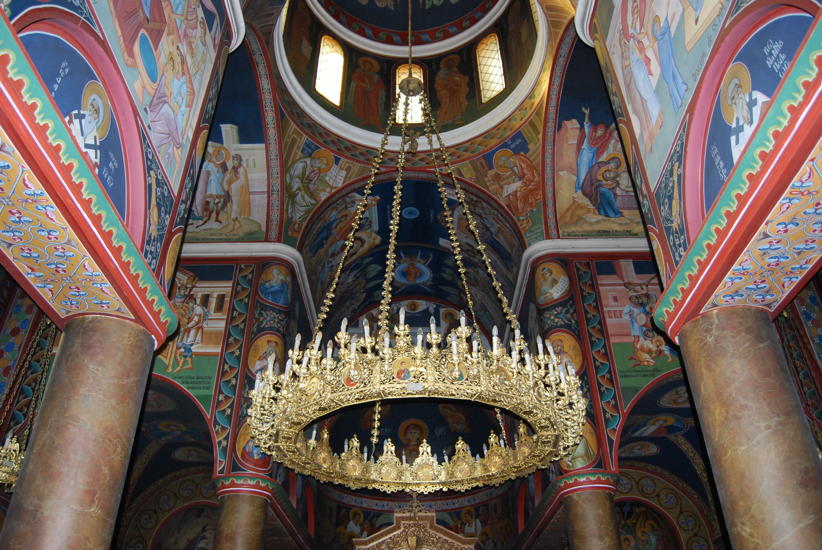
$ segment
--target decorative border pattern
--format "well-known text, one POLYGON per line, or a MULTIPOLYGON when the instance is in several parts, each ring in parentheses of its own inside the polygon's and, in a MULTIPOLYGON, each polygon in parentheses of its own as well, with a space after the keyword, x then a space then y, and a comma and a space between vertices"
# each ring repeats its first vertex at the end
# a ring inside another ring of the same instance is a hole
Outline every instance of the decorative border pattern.
POLYGON ((619 405, 616 388, 614 386, 615 374, 609 354, 602 314, 594 284, 593 272, 589 263, 585 262, 574 262, 590 346, 599 398, 601 404, 604 424, 608 439, 609 455, 613 456, 614 444, 622 417, 622 411, 619 405))
POLYGON ((215 390, 215 396, 212 402, 212 425, 215 436, 216 455, 217 459, 214 466, 215 473, 219 475, 225 472, 228 457, 230 456, 229 443, 234 410, 234 404, 239 376, 242 368, 242 349, 247 325, 249 321, 248 315, 255 265, 239 265, 235 274, 236 280, 231 300, 231 309, 228 316, 228 324, 220 366, 217 373, 218 384, 215 390))
POLYGON ((767 219, 735 264, 724 277, 722 287, 715 292, 701 312, 729 305, 748 305, 762 307, 772 311, 819 260, 822 235, 822 203, 819 198, 822 193, 822 139, 813 153, 795 177, 783 196, 769 213, 767 219))
POLYGON ((760 180, 758 175, 781 133, 793 120, 792 114, 796 111, 798 105, 810 96, 818 87, 822 54, 818 46, 822 41, 822 26, 818 22, 807 38, 807 45, 795 58, 793 67, 783 80, 780 91, 761 123, 759 130, 749 144, 746 152, 736 165, 733 175, 727 182, 689 251, 684 258, 658 303, 654 316, 655 320, 670 333, 677 327, 672 327, 672 317, 681 305, 695 281, 699 279, 698 274, 707 263, 708 258, 726 232, 726 228, 753 184, 760 180))
POLYGON ((10 137, 0 127, 0 241, 0 251, 42 299, 40 303, 47 305, 61 318, 83 313, 104 313, 132 319, 132 315, 94 259, 52 200, 39 180, 28 167, 18 151, 12 148, 10 137))
POLYGON ((149 327, 158 345, 177 328, 177 320, 171 306, 149 267, 127 233, 96 178, 75 145, 50 97, 40 84, 35 72, 29 64, 13 29, 5 19, 0 26, 0 93, 17 108, 20 121, 37 141, 41 151, 49 157, 44 160, 43 166, 59 172, 59 177, 55 177, 53 184, 66 186, 61 189, 52 189, 61 199, 74 202, 78 207, 77 216, 85 216, 94 243, 100 242, 101 254, 107 254, 111 263, 115 264, 123 278, 122 284, 130 291, 130 298, 134 298, 133 311, 139 310, 150 323, 149 327))
MULTIPOLYGON (((265 145, 268 174, 268 182, 278 186, 281 181, 280 174, 281 151, 279 141, 278 110, 270 79, 271 65, 267 59, 258 35, 252 26, 246 35, 246 39, 257 73, 260 95, 262 101, 263 123, 265 130, 265 145)), ((269 189, 267 230, 266 239, 271 240, 279 240, 281 220, 281 189, 277 187, 276 191, 269 189)))

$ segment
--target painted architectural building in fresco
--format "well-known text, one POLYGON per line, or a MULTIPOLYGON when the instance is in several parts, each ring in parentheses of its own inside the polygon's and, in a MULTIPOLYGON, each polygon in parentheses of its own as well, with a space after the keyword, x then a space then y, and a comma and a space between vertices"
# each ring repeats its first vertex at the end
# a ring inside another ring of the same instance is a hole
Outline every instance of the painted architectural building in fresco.
MULTIPOLYGON (((295 335, 309 337, 337 266, 343 270, 326 326, 335 327, 346 317, 354 334, 376 319, 389 236, 399 130, 395 127, 347 258, 341 259, 357 203, 363 196, 408 46, 406 0, 154 0, 12 0, 3 2, 0 45, 0 432, 15 437, 27 454, 13 492, 0 493, 0 548, 170 550, 289 548, 346 550, 388 543, 410 497, 326 485, 275 463, 256 446, 249 427, 250 392, 263 368, 284 372, 295 335)), ((713 550, 766 548, 817 549, 822 536, 822 281, 818 273, 822 227, 822 74, 822 10, 814 0, 453 0, 413 2, 413 53, 452 163, 496 273, 529 339, 543 338, 575 367, 589 401, 582 438, 571 454, 525 477, 465 492, 419 496, 428 527, 448 547, 477 549, 713 550)), ((410 125, 417 151, 407 157, 391 312, 414 327, 455 327, 467 305, 449 239, 448 213, 455 217, 482 342, 505 322, 450 178, 442 203, 427 141, 420 126, 410 125)), ((424 440, 440 453, 453 453, 458 436, 477 450, 490 430, 516 430, 514 415, 467 402, 392 402, 381 408, 380 435, 394 440, 398 455, 414 461, 424 440)), ((351 407, 323 419, 337 453, 350 433, 368 441, 376 417, 369 407, 351 407)))

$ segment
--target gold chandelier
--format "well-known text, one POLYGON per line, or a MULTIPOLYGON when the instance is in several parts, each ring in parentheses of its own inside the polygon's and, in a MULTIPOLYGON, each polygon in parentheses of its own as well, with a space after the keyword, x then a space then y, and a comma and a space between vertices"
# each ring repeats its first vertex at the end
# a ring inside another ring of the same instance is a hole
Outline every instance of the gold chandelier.
POLYGON ((409 75, 402 80, 366 184, 329 289, 322 302, 312 340, 302 350, 298 334, 283 373, 274 372, 272 357, 266 370, 258 373, 249 414, 254 443, 272 458, 299 473, 354 489, 369 488, 388 492, 403 491, 427 493, 439 490, 466 490, 477 486, 494 485, 528 474, 573 451, 580 440, 586 405, 573 364, 556 356, 548 340, 537 339, 536 353, 532 355, 495 273, 463 191, 453 171, 421 81, 411 75, 411 7, 409 1, 409 75), (443 335, 432 318, 428 332, 419 329, 413 336, 401 308, 397 325, 389 323, 406 155, 417 147, 408 131, 409 100, 413 95, 421 98, 424 130, 429 146, 449 237, 472 325, 461 311, 460 326, 443 335), (344 319, 335 337, 323 346, 322 328, 335 296, 338 282, 367 207, 402 94, 404 99, 386 262, 377 327, 373 335, 365 318, 361 337, 349 333, 344 319), (460 437, 454 443, 454 454, 437 456, 425 439, 420 443, 418 456, 410 463, 398 456, 392 439, 379 439, 380 407, 384 400, 422 399, 476 401, 496 409, 500 432, 491 432, 481 455, 472 451, 460 437), (512 334, 506 350, 495 325, 489 350, 482 346, 456 225, 448 205, 443 167, 455 192, 512 334), (356 434, 346 439, 344 448, 335 453, 326 427, 317 435, 317 427, 327 415, 353 406, 373 402, 375 410, 370 449, 363 447, 356 434), (500 409, 506 410, 521 420, 514 433, 506 433, 500 409))

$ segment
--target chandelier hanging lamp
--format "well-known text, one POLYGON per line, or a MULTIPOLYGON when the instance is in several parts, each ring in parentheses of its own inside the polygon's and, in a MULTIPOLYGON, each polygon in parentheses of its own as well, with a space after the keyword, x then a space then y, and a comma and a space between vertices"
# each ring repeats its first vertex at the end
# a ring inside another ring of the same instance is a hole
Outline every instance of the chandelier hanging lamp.
POLYGON ((411 5, 408 1, 408 76, 401 81, 382 139, 329 288, 321 304, 311 341, 302 349, 300 335, 296 337, 283 373, 275 372, 272 359, 267 369, 257 374, 249 415, 254 442, 263 452, 297 472, 354 489, 367 488, 390 492, 428 493, 439 490, 466 490, 477 486, 494 485, 526 475, 571 452, 579 444, 587 401, 583 396, 574 366, 555 354, 548 340, 537 339, 534 355, 525 340, 495 272, 462 189, 454 173, 421 80, 411 75, 411 5), (390 315, 406 157, 417 147, 407 125, 410 97, 420 97, 424 126, 452 251, 466 299, 469 318, 461 311, 460 326, 443 335, 432 317, 428 330, 418 329, 413 335, 402 308, 393 327, 390 315), (362 335, 350 334, 345 319, 333 339, 323 344, 323 324, 334 301, 340 277, 354 243, 385 155, 388 138, 401 98, 403 109, 386 262, 376 330, 372 333, 367 320, 362 321, 362 335), (426 439, 420 443, 418 456, 410 462, 398 456, 392 439, 380 440, 380 412, 383 401, 408 399, 451 400, 481 403, 495 408, 500 432, 491 432, 480 456, 462 438, 455 439, 453 453, 434 453, 426 439), (448 206, 446 180, 453 188, 511 331, 507 350, 494 326, 488 350, 482 345, 461 247, 453 217, 448 206), (370 444, 360 442, 356 433, 346 439, 343 449, 332 449, 330 433, 322 424, 327 415, 360 404, 373 404, 375 409, 370 444), (501 409, 519 419, 518 426, 507 434, 501 409))

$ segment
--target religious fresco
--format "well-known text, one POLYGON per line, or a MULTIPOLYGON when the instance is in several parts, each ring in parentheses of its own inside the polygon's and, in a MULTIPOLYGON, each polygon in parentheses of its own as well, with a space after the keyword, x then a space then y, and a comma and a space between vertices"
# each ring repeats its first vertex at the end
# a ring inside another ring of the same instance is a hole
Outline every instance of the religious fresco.
POLYGON ((2 327, 0 327, 0 341, 2 345, 0 349, 0 400, 4 399, 18 360, 20 356, 32 325, 33 318, 38 309, 35 303, 19 288, 9 293, 8 300, 2 303, 4 307, 2 311, 2 327))
POLYGON ((201 467, 185 468, 161 478, 145 490, 125 511, 116 534, 114 547, 130 550, 212 550, 216 531, 218 504, 210 469, 201 467))
POLYGON ((621 500, 616 503, 619 537, 620 535, 620 550, 658 550, 667 549, 676 550, 680 547, 676 533, 676 527, 670 523, 670 519, 662 516, 652 507, 640 502, 628 500, 621 500))
POLYGON ((590 69, 597 65, 594 50, 577 40, 566 65, 557 116, 557 128, 554 137, 554 172, 553 176, 556 214, 560 235, 564 237, 601 236, 640 236, 645 234, 634 189, 622 148, 620 137, 609 102, 607 92, 599 72, 590 69))
POLYGON ((660 214, 660 220, 670 255, 674 265, 678 265, 686 253, 689 245, 685 224, 685 215, 683 205, 683 175, 685 140, 687 125, 687 120, 681 131, 675 140, 666 163, 664 167, 657 187, 654 192, 654 199, 660 214))
POLYGON ((96 174, 112 204, 123 219, 128 219, 126 168, 119 123, 112 109, 109 93, 98 74, 80 52, 63 37, 44 32, 28 32, 19 36, 21 41, 56 104, 79 148, 96 174))
MULTIPOLYGON (((446 131, 479 118, 501 103, 525 74, 534 49, 536 30, 533 14, 529 0, 513 0, 492 29, 500 36, 502 61, 506 71, 505 77, 506 87, 501 93, 484 103, 481 101, 475 67, 475 47, 481 36, 459 49, 443 55, 427 58, 415 58, 414 62, 422 67, 424 84, 431 101, 432 110, 441 130, 446 131)), ((313 78, 319 39, 325 28, 304 3, 296 2, 290 5, 283 36, 283 40, 288 61, 298 81, 317 104, 342 120, 361 128, 382 133, 395 95, 395 70, 400 65, 397 61, 366 54, 341 41, 345 59, 341 105, 337 107, 315 91, 313 78)), ((381 22, 389 21, 395 13, 405 27, 406 16, 405 7, 394 11, 392 2, 381 2, 383 6, 358 6, 356 10, 373 15, 383 12, 387 18, 378 15, 381 22)), ((357 21, 346 18, 346 27, 357 26, 357 21)), ((431 9, 441 11, 444 6, 429 4, 431 9)), ((428 19, 423 6, 418 16, 428 19)), ((446 9, 459 9, 459 4, 446 9)), ((405 44, 405 33, 401 33, 405 44)))
POLYGON ((235 269, 230 265, 194 265, 186 264, 178 268, 172 290, 172 303, 180 323, 178 333, 163 346, 154 362, 153 372, 175 381, 191 392, 206 411, 211 408, 215 378, 227 323, 227 316, 235 269))
MULTIPOLYGON (((407 5, 399 0, 349 0, 341 1, 321 0, 320 4, 332 17, 355 33, 370 39, 394 45, 408 45, 407 31, 408 25, 407 5)), ((466 30, 478 22, 497 4, 499 0, 435 0, 414 5, 412 13, 413 45, 442 41, 466 30)))
POLYGON ((83 19, 96 30, 96 24, 91 14, 88 4, 85 0, 9 0, 2 4, 4 11, 9 20, 13 21, 22 14, 32 9, 40 7, 52 7, 72 12, 83 19))
POLYGON ((617 371, 623 400, 626 406, 649 381, 664 373, 681 367, 678 353, 652 323, 653 307, 661 291, 654 264, 648 260, 610 260, 595 262, 597 286, 604 313, 607 334, 617 371))
POLYGON ((691 1, 687 0, 664 0, 660 2, 649 2, 645 0, 613 0, 597 7, 596 22, 605 43, 603 53, 608 56, 608 60, 624 99, 626 108, 649 180, 654 188, 674 136, 706 64, 709 53, 721 28, 730 3, 726 0, 691 1))
MULTIPOLYGON (((469 537, 477 537, 476 550, 508 550, 516 537, 515 517, 511 512, 516 510, 517 487, 522 483, 533 483, 532 476, 527 480, 509 482, 500 486, 462 493, 455 493, 433 497, 420 496, 419 501, 427 509, 435 512, 436 523, 455 533, 469 537)), ((374 496, 365 490, 354 493, 327 485, 321 485, 317 501, 316 522, 316 539, 319 547, 342 550, 354 548, 351 539, 371 535, 393 523, 394 513, 410 503, 408 497, 374 496)), ((526 488, 526 495, 533 495, 534 487, 526 488)))
POLYGON ((191 0, 184 2, 136 4, 128 0, 93 0, 92 8, 112 51, 155 149, 176 195, 183 175, 183 162, 189 150, 194 130, 199 123, 197 115, 205 98, 212 70, 221 48, 227 22, 222 2, 191 0))
MULTIPOLYGON (((398 296, 412 295, 421 299, 433 297, 448 302, 454 307, 465 308, 465 300, 452 254, 441 202, 434 182, 415 179, 412 172, 405 183, 398 240, 397 265, 393 289, 398 296)), ((341 275, 340 288, 346 288, 348 311, 334 310, 328 324, 335 327, 344 316, 351 316, 379 301, 388 236, 390 212, 394 184, 392 180, 375 183, 370 202, 341 275)), ((306 270, 315 277, 312 281, 315 303, 323 296, 339 263, 355 205, 361 198, 358 190, 336 198, 312 216, 299 247, 306 259, 306 270)), ((478 194, 467 192, 467 200, 500 282, 507 293, 512 292, 520 257, 524 247, 510 221, 478 194)), ((460 206, 450 190, 448 205, 457 221, 457 231, 469 271, 467 275, 470 287, 474 289, 475 311, 479 318, 488 319, 488 323, 502 325, 500 309, 494 293, 480 291, 491 286, 481 267, 481 259, 475 247, 460 206)))
POLYGON ((257 82, 248 47, 243 46, 228 56, 223 83, 217 102, 203 162, 201 167, 188 221, 186 240, 191 242, 208 241, 251 241, 264 239, 268 204, 268 173, 266 147, 263 131, 263 116, 257 82))
POLYGON ((703 180, 703 206, 705 213, 710 209, 737 161, 752 137, 761 117, 767 110, 772 96, 804 38, 813 20, 810 14, 794 13, 775 18, 758 28, 734 56, 724 74, 712 110, 706 141, 706 150, 703 180))

